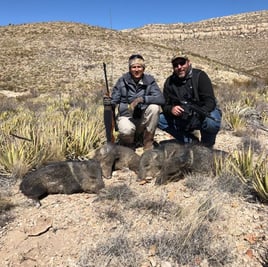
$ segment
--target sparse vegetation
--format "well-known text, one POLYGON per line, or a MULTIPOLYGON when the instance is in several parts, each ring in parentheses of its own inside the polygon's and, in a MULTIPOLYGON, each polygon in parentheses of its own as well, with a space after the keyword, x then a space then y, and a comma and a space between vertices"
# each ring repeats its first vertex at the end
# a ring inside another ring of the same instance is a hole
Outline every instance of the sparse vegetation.
POLYGON ((88 108, 83 110, 79 105, 71 106, 69 101, 65 101, 59 103, 51 102, 43 112, 39 111, 34 111, 20 107, 14 112, 7 112, 1 114, 2 120, 1 127, 2 137, 0 157, 0 163, 5 171, 11 174, 13 177, 20 178, 28 171, 32 168, 42 165, 44 162, 62 160, 68 158, 88 157, 93 150, 104 141, 104 128, 100 116, 101 112, 99 103, 91 105, 88 108))
POLYGON ((250 146, 247 150, 242 149, 238 151, 239 150, 234 151, 229 159, 228 170, 231 174, 237 176, 241 181, 243 183, 254 189, 256 193, 260 198, 261 202, 262 201, 268 202, 268 182, 267 155, 265 158, 262 153, 258 156, 254 155, 253 151, 250 146))
POLYGON ((48 266, 92 267, 99 266, 115 267, 182 266, 267 266, 267 225, 266 221, 268 192, 267 169, 267 144, 263 140, 268 128, 267 87, 267 28, 263 28, 268 12, 236 17, 239 33, 231 18, 213 20, 213 27, 219 27, 219 33, 210 31, 212 22, 183 25, 153 25, 137 29, 121 32, 75 23, 46 23, 0 27, 0 64, 1 68, 0 87, 0 191, 12 197, 0 198, 1 257, 5 266, 24 264, 28 265, 44 263, 48 266), (36 168, 47 162, 59 160, 78 160, 90 157, 92 151, 105 141, 101 102, 104 89, 102 63, 107 62, 109 86, 113 85, 118 77, 128 69, 127 59, 131 53, 141 52, 146 59, 147 71, 154 75, 161 88, 166 77, 171 74, 170 58, 177 49, 188 51, 193 65, 206 70, 212 80, 223 114, 223 124, 222 133, 228 133, 228 140, 222 140, 221 149, 230 148, 229 157, 216 160, 215 176, 203 174, 188 174, 180 181, 156 187, 153 182, 141 185, 136 182, 136 175, 127 170, 117 173, 109 180, 105 180, 106 187, 96 196, 81 195, 77 196, 50 196, 39 210, 28 205, 19 193, 15 183, 31 169, 36 168), (38 226, 37 216, 46 219, 51 216, 54 223, 42 236, 42 230, 33 237, 26 228, 38 226), (233 25, 226 32, 222 25, 233 25), (7 226, 14 218, 15 222, 9 230, 7 226), (238 144, 233 143, 233 138, 241 140, 238 144))

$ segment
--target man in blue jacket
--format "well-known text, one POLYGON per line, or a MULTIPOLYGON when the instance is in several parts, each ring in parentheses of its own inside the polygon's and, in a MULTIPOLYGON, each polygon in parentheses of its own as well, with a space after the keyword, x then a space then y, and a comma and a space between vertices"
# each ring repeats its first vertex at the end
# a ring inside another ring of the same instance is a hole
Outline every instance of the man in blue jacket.
POLYGON ((172 61, 173 73, 166 80, 164 84, 163 94, 165 98, 165 103, 162 107, 163 113, 161 113, 158 127, 163 130, 169 133, 181 143, 191 143, 196 137, 191 133, 195 130, 200 130, 201 138, 200 143, 211 148, 215 143, 217 133, 220 129, 221 121, 221 112, 217 105, 217 103, 211 81, 207 74, 202 70, 193 68, 189 59, 188 56, 181 53, 173 57, 172 61))
POLYGON ((144 59, 141 55, 137 54, 129 57, 129 71, 120 77, 113 88, 110 101, 113 106, 117 106, 118 112, 116 119, 119 136, 119 141, 121 145, 123 145, 134 148, 137 144, 137 137, 142 135, 144 151, 153 147, 155 131, 159 122, 160 106, 164 104, 165 102, 163 95, 153 76, 144 73, 145 69, 145 63, 144 59))

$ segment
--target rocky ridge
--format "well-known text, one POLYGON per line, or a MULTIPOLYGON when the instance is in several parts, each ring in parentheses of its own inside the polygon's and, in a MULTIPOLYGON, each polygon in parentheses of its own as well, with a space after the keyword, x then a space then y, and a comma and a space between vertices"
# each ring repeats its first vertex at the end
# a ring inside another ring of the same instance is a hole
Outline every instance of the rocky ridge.
POLYGON ((74 90, 95 91, 104 87, 104 78, 102 64, 106 61, 110 87, 114 84, 121 74, 128 70, 127 59, 131 53, 142 53, 146 60, 147 71, 154 75, 162 88, 165 78, 172 72, 170 60, 177 51, 184 50, 188 52, 194 66, 201 68, 208 72, 215 84, 224 83, 231 84, 235 81, 251 81, 260 77, 266 79, 267 70, 267 29, 266 24, 268 11, 220 18, 193 24, 151 25, 128 31, 118 31, 76 23, 61 22, 12 25, 0 27, 0 64, 1 68, 0 81, 0 90, 8 90, 16 92, 29 92, 36 95, 41 93, 54 92, 58 93, 62 92, 69 93, 74 90))
POLYGON ((267 78, 267 74, 268 66, 267 62, 268 58, 267 53, 268 29, 268 10, 261 11, 211 19, 193 23, 161 24, 147 25, 143 27, 127 31, 135 34, 146 39, 150 38, 155 41, 175 49, 181 48, 194 54, 196 54, 204 58, 208 58, 245 71, 263 78, 267 78))

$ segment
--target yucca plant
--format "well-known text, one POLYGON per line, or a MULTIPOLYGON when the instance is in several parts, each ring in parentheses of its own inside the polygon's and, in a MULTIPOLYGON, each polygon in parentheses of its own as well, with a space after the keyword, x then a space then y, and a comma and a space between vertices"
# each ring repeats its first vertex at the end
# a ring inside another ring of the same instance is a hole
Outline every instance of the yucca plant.
POLYGON ((87 156, 94 149, 104 141, 104 125, 101 121, 101 112, 97 105, 91 105, 89 109, 85 110, 79 108, 71 108, 64 113, 56 107, 52 105, 48 105, 46 110, 41 113, 37 113, 27 110, 22 110, 5 118, 1 124, 1 130, 2 136, 0 144, 0 164, 7 173, 14 174, 11 176, 19 177, 25 174, 30 168, 35 167, 45 162, 50 161, 63 160, 70 157, 87 156))
POLYGON ((14 177, 21 178, 31 167, 41 163, 46 159, 46 161, 48 157, 46 154, 45 150, 41 150, 37 151, 33 143, 29 142, 22 141, 18 140, 6 143, 6 145, 1 147, 0 158, 0 163, 8 173, 10 173, 14 177))
POLYGON ((267 160, 263 160, 255 169, 253 172, 253 178, 252 180, 253 186, 255 190, 258 195, 263 201, 268 202, 268 173, 267 160))
POLYGON ((230 111, 225 114, 225 120, 226 122, 232 130, 237 131, 238 131, 244 128, 245 126, 245 121, 242 116, 238 113, 230 111))
POLYGON ((233 152, 229 159, 228 164, 229 167, 232 173, 236 174, 243 183, 248 183, 250 179, 253 175, 253 173, 255 166, 253 160, 253 152, 250 146, 247 150, 243 149, 240 151, 237 150, 233 152))
POLYGON ((268 201, 268 175, 267 162, 267 158, 265 159, 261 153, 256 159, 250 146, 248 150, 236 151, 234 152, 228 162, 229 171, 236 175, 242 182, 253 188, 259 197, 264 201, 268 201))

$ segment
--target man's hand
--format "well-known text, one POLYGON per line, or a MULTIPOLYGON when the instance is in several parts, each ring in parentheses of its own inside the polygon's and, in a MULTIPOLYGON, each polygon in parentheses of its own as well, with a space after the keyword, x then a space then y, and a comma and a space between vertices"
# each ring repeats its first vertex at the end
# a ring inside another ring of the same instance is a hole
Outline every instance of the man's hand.
POLYGON ((177 105, 178 106, 173 106, 171 112, 174 116, 182 116, 182 114, 184 111, 184 110, 181 106, 177 105))
POLYGON ((103 105, 106 106, 111 106, 111 99, 112 101, 111 97, 110 97, 106 95, 103 97, 103 105))
POLYGON ((130 110, 131 108, 132 112, 139 103, 143 103, 144 101, 143 97, 139 97, 135 99, 134 98, 134 102, 133 100, 130 105, 130 110))

